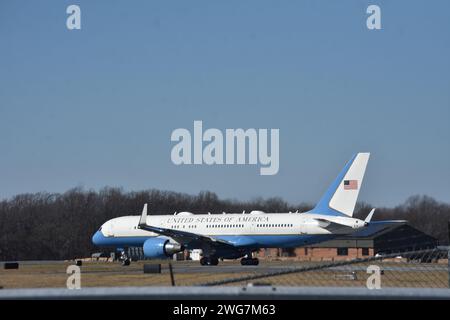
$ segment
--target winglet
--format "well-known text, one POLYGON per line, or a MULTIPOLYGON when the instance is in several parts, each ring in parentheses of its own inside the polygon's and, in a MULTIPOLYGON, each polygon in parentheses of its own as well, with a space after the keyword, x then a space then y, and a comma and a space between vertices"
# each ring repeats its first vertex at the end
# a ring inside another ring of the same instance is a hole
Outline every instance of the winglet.
POLYGON ((144 226, 148 225, 147 224, 147 208, 148 206, 146 202, 144 205, 144 206, 139 222, 139 227, 144 226))
POLYGON ((370 223, 371 220, 376 209, 377 208, 373 208, 370 212, 366 218, 364 222, 367 224, 370 223))

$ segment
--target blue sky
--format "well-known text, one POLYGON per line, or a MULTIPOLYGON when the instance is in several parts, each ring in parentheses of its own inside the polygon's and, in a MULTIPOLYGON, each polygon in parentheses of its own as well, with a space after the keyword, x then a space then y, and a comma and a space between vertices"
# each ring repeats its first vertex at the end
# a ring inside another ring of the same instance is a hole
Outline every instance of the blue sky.
POLYGON ((75 186, 98 189, 104 186, 120 186, 127 190, 154 188, 193 193, 209 189, 226 198, 249 199, 259 196, 279 196, 294 203, 316 201, 354 152, 369 150, 372 154, 360 199, 377 206, 396 205, 412 194, 426 194, 449 203, 450 187, 450 2, 445 0, 427 1, 205 1, 22 1, 2 0, 0 8, 0 199, 20 193, 41 191, 62 192, 75 186), (170 161, 171 133, 176 128, 192 129, 194 120, 202 120, 205 128, 280 128, 280 172, 275 176, 259 176, 259 166, 176 166, 170 161), (370 31, 366 28, 366 7, 377 3, 382 9, 382 30, 370 31), (66 28, 66 6, 79 4, 82 12, 82 30, 70 31, 66 28))

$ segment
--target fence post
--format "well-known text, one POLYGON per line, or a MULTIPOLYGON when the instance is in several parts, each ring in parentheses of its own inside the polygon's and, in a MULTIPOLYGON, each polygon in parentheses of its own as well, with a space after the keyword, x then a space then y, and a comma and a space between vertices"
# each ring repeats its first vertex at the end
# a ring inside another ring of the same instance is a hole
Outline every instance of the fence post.
POLYGON ((173 264, 169 263, 169 270, 171 281, 171 285, 174 286, 175 286, 175 282, 174 277, 172 265, 173 264))

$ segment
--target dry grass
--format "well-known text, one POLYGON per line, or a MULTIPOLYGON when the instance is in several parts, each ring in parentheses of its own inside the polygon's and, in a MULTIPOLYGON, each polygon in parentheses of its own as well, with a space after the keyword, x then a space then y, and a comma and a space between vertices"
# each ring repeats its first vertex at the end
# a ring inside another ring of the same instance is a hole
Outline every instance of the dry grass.
MULTIPOLYGON (((143 274, 143 262, 137 262, 128 267, 122 267, 119 263, 101 262, 83 262, 81 269, 81 287, 146 286, 170 286, 171 282, 168 267, 168 261, 152 261, 152 263, 162 263, 162 274, 143 274)), ((74 264, 67 261, 41 264, 21 264, 19 270, 0 270, 0 286, 5 288, 65 288, 68 275, 66 273, 67 267, 74 264)), ((365 287, 368 275, 365 271, 365 265, 353 265, 340 270, 328 269, 296 273, 259 279, 251 282, 261 282, 285 286, 356 286, 365 287), (352 280, 349 276, 356 266, 356 280, 352 280)), ((386 270, 382 278, 382 287, 414 287, 443 288, 448 287, 448 272, 444 269, 436 270, 436 264, 422 264, 418 265, 402 264, 402 270, 395 270, 389 271, 389 267, 399 267, 398 263, 394 264, 376 263, 386 270), (411 267, 420 268, 412 271, 411 267)), ((177 285, 197 285, 207 282, 239 277, 257 273, 269 271, 263 268, 249 269, 242 268, 242 272, 236 273, 222 269, 222 273, 213 267, 204 267, 204 270, 184 273, 175 272, 175 280, 177 285)), ((178 267, 198 267, 198 262, 191 261, 189 262, 172 262, 178 267)), ((261 266, 286 266, 286 262, 274 261, 264 261, 261 266)), ((303 267, 312 263, 290 262, 289 267, 303 267)), ((239 262, 224 262, 220 265, 229 266, 239 266, 239 262)), ((237 282, 230 285, 245 285, 247 282, 237 282)))
MULTIPOLYGON (((171 286, 171 281, 167 261, 162 262, 162 274, 143 274, 143 262, 137 262, 128 267, 122 267, 119 263, 91 262, 83 262, 81 269, 81 287, 147 286, 171 286)), ((51 263, 49 264, 21 264, 19 270, 0 270, 0 286, 4 288, 65 288, 68 275, 66 273, 67 267, 74 263, 51 263)), ((214 280, 230 278, 236 274, 228 273, 213 273, 214 269, 205 266, 205 272, 189 273, 182 274, 182 273, 175 274, 175 278, 177 285, 193 285, 214 280)), ((198 262, 182 263, 181 264, 189 264, 197 266, 198 262)), ((151 263, 158 263, 154 261, 151 263)))
MULTIPOLYGON (((263 278, 250 282, 260 282, 269 283, 275 286, 302 286, 318 287, 322 286, 331 287, 366 287, 366 282, 369 275, 360 271, 356 272, 356 279, 346 278, 349 274, 324 271, 311 271, 308 272, 263 278), (339 278, 339 275, 344 276, 339 278)), ((417 272, 403 272, 399 273, 387 272, 381 276, 381 286, 385 288, 392 287, 441 288, 448 288, 448 274, 443 272, 431 272, 426 275, 418 275, 417 272)), ((248 283, 247 281, 231 283, 230 285, 244 285, 248 283)))
MULTIPOLYGON (((258 282, 269 283, 276 286, 309 286, 318 287, 322 286, 331 287, 365 287, 370 274, 366 272, 368 264, 357 264, 345 266, 339 270, 326 269, 294 273, 268 277, 250 281, 251 282, 258 282)), ((392 287, 423 288, 449 288, 449 273, 446 268, 436 269, 436 264, 413 264, 386 263, 378 262, 373 264, 379 266, 382 270, 387 269, 381 276, 381 286, 385 288, 392 287), (388 270, 393 267, 398 268, 394 270, 388 270)), ((228 285, 243 285, 248 284, 248 281, 236 282, 228 285)))

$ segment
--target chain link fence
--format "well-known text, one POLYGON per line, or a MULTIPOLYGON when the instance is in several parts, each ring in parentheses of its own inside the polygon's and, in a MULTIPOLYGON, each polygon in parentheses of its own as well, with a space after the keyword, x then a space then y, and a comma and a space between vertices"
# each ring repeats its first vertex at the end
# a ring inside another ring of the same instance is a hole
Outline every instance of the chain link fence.
MULTIPOLYGON (((184 287, 188 286, 199 287, 230 287, 267 286, 293 288, 322 287, 346 288, 350 287, 361 288, 379 284, 381 288, 449 288, 448 248, 440 247, 439 248, 373 256, 345 261, 319 262, 298 260, 291 258, 273 260, 261 258, 259 266, 241 266, 238 261, 223 261, 217 266, 202 266, 196 261, 170 261, 165 260, 139 261, 125 267, 116 262, 84 261, 78 265, 82 288, 95 287, 184 287)), ((10 263, 3 263, 4 267, 0 269, 0 286, 4 289, 29 288, 65 288, 69 277, 68 268, 74 265, 75 261, 29 261, 17 263, 17 267, 9 269, 10 263)))
POLYGON ((375 277, 379 277, 379 283, 382 288, 449 288, 449 277, 448 250, 440 248, 425 250, 405 252, 393 254, 379 255, 367 258, 335 262, 295 262, 275 264, 271 263, 269 268, 263 260, 260 266, 254 267, 240 267, 240 272, 231 267, 229 273, 218 274, 213 281, 202 281, 202 273, 194 274, 188 278, 184 278, 176 284, 178 285, 219 286, 266 285, 279 286, 314 287, 366 287, 377 281, 375 277))

